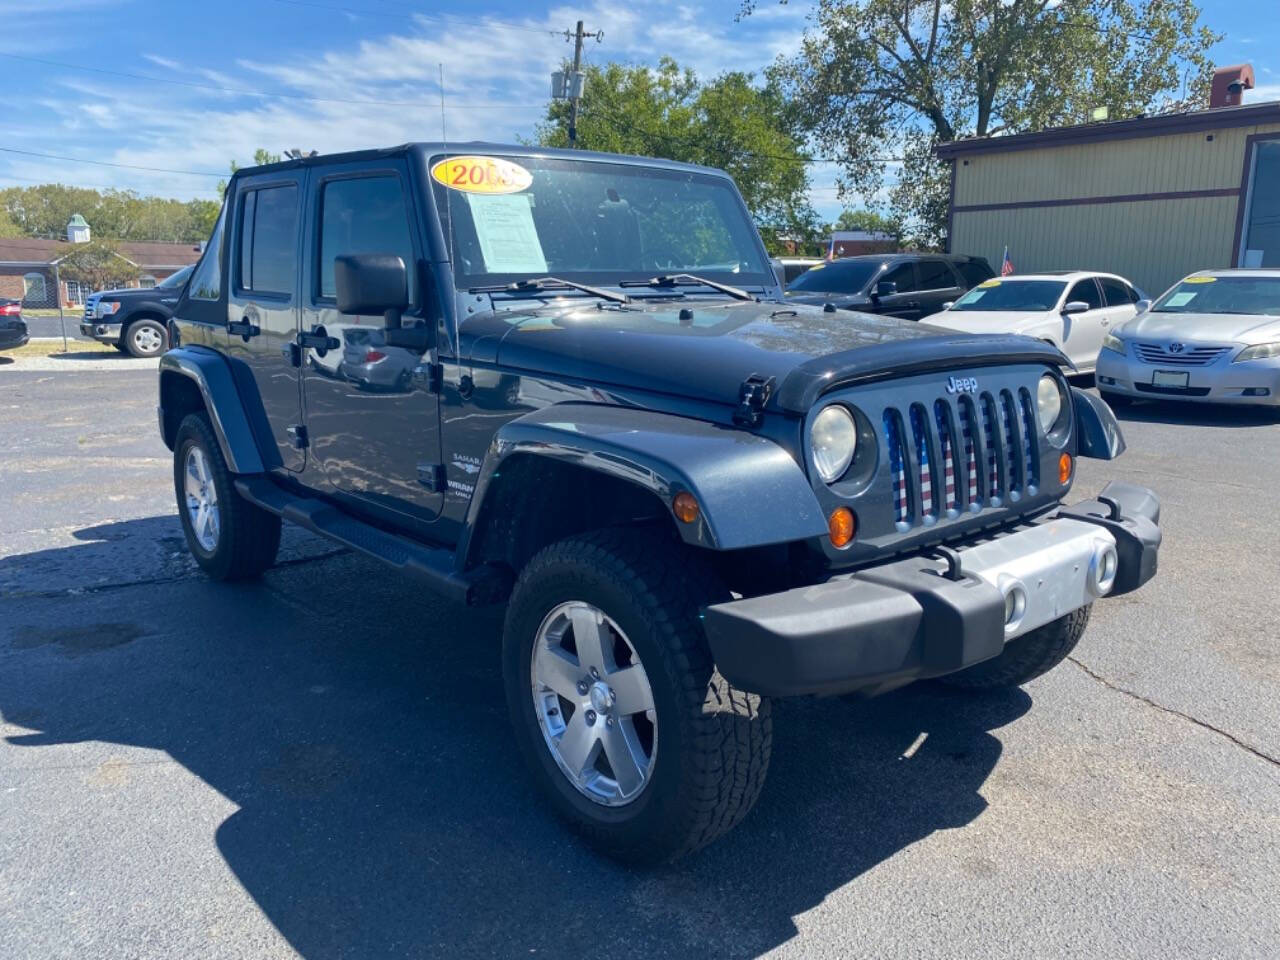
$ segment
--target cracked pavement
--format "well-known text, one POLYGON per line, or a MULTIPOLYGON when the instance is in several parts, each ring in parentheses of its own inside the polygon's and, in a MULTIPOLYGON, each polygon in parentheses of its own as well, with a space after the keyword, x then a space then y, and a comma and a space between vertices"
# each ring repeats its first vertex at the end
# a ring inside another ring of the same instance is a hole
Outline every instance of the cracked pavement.
POLYGON ((53 373, 0 370, 0 957, 38 957, 726 956, 907 957, 1274 957, 1280 937, 1280 632, 1279 549, 1272 492, 1280 480, 1280 425, 1266 415, 1142 406, 1122 415, 1130 452, 1113 464, 1082 461, 1075 496, 1090 496, 1112 477, 1151 485, 1162 496, 1165 537, 1159 577, 1136 594, 1099 604, 1071 661, 1016 692, 976 700, 924 684, 876 700, 793 700, 778 705, 771 775, 758 809, 730 837, 669 869, 629 872, 586 852, 534 799, 509 741, 496 652, 501 613, 454 608, 373 563, 291 530, 281 564, 256 585, 218 586, 201 579, 185 554, 172 500, 171 464, 155 430, 153 372, 53 373))

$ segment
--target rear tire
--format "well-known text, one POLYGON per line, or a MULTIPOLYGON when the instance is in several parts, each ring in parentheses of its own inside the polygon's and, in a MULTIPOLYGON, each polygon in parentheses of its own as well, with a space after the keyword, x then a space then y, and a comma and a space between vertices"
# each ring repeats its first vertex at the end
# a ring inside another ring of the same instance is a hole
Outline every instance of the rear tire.
POLYGON ((1019 686, 1043 674, 1063 661, 1075 648, 1087 625, 1092 605, 1088 604, 1066 615, 1009 642, 999 656, 950 675, 939 677, 939 681, 953 687, 975 691, 986 691, 1019 686))
POLYGON ((765 779, 771 751, 771 712, 769 699, 735 689, 715 670, 698 614, 703 605, 729 596, 726 589, 694 553, 655 533, 613 528, 579 536, 547 546, 530 560, 518 578, 506 616, 503 656, 504 681, 517 744, 536 782, 558 813, 596 848, 623 861, 649 863, 671 860, 704 846, 739 823, 755 804, 765 779), (615 771, 609 738, 625 727, 629 738, 626 760, 635 760, 640 777, 615 771), (628 698, 619 673, 640 665, 648 700, 628 698), (603 674, 590 673, 592 645, 605 650, 603 674), (543 657, 568 672, 546 685, 543 657), (595 713, 598 679, 606 709, 595 713), (572 734, 591 746, 572 751, 572 734), (581 629, 576 614, 589 617, 581 629), (579 646, 578 628, 588 641, 579 646))
POLYGON ((181 521, 188 546, 198 565, 212 579, 223 581, 250 579, 258 576, 275 562, 281 535, 281 518, 239 497, 209 422, 203 413, 188 415, 180 425, 174 445, 174 483, 181 521))

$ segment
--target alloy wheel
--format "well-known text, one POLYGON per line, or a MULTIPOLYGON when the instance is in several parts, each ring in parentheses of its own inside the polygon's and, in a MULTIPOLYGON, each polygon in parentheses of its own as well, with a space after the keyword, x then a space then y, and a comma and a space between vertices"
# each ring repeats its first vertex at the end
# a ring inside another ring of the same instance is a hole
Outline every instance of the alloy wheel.
POLYGON ((200 447, 192 445, 187 451, 184 467, 184 493, 189 522, 194 535, 201 548, 211 554, 217 548, 220 531, 220 514, 217 497, 217 490, 209 468, 208 458, 200 447))

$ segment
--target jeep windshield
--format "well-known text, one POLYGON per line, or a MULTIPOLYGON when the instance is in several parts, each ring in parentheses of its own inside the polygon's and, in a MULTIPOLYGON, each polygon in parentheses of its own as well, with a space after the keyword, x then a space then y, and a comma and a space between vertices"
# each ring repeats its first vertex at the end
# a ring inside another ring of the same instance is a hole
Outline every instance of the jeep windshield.
POLYGON ((767 287, 776 283, 745 206, 729 180, 712 174, 631 163, 542 157, 462 155, 432 158, 430 169, 439 215, 460 289, 490 287, 550 276, 598 287, 687 273, 739 287, 767 287))
POLYGON ((1190 313, 1272 315, 1280 314, 1280 276, 1196 276, 1185 279, 1157 301, 1152 311, 1156 313, 1190 313))
POLYGON ((1059 281, 1029 280, 988 280, 970 290, 957 300, 950 309, 957 312, 977 311, 1008 312, 1035 312, 1055 309, 1066 283, 1059 281))

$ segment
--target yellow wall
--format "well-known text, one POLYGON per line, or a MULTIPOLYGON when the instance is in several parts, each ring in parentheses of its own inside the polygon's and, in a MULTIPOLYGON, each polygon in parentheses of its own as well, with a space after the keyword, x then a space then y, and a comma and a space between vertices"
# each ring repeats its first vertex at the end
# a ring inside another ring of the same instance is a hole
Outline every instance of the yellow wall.
MULTIPOLYGON (((1055 269, 1097 269, 1124 275, 1152 296, 1193 270, 1231 265, 1238 197, 1232 196, 961 212, 954 213, 952 252, 985 256, 997 270, 1005 245, 1018 272, 1055 269)), ((957 159, 955 202, 957 209, 968 205, 1239 188, 1247 136, 1280 131, 1280 123, 1147 138, 976 155, 957 159)))

